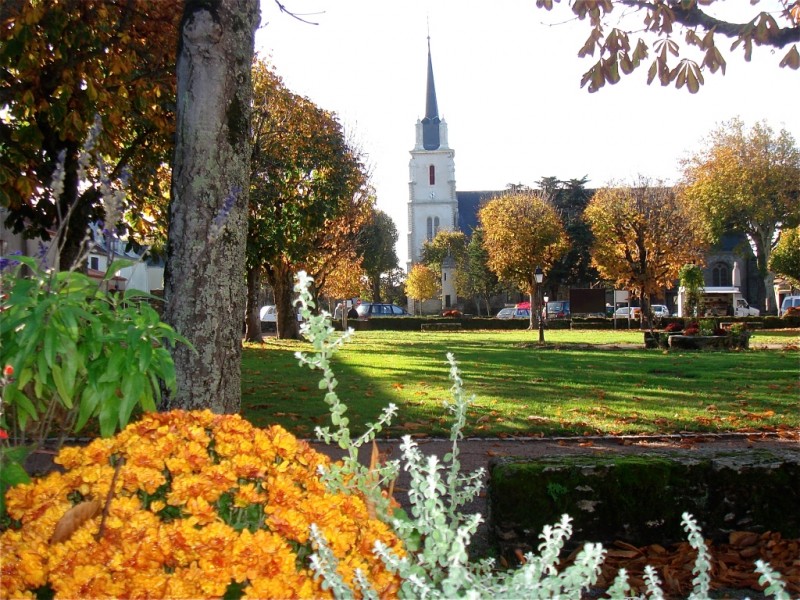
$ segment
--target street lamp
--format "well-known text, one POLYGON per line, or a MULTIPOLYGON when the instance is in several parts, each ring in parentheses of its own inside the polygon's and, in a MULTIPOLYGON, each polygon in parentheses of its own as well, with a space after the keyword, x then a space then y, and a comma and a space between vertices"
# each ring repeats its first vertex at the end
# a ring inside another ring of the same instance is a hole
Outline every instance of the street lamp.
POLYGON ((539 341, 540 343, 544 342, 544 333, 542 315, 542 293, 541 286, 543 279, 543 272, 540 266, 537 265, 534 273, 539 299, 538 324, 539 322, 539 341))

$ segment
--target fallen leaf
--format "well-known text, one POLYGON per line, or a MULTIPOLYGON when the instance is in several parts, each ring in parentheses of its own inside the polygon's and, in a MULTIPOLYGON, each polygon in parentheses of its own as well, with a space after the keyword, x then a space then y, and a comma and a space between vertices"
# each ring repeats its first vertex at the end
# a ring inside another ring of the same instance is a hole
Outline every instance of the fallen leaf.
POLYGON ((57 523, 53 534, 50 541, 51 545, 65 541, 69 539, 77 529, 87 521, 94 517, 101 508, 101 500, 98 498, 88 501, 81 502, 70 508, 61 518, 57 523))

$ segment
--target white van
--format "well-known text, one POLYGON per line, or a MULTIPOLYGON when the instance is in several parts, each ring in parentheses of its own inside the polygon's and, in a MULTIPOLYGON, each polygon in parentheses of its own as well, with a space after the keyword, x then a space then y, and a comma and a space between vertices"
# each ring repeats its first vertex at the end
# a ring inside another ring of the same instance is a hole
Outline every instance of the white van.
POLYGON ((800 307, 800 296, 786 296, 783 300, 781 306, 779 310, 779 316, 782 317, 790 307, 800 307))

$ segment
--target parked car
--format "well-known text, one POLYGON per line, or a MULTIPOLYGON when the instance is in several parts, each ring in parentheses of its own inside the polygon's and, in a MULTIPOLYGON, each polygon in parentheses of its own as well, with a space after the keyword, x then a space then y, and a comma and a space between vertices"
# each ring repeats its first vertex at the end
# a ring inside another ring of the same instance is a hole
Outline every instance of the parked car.
POLYGON ((779 310, 779 316, 783 316, 791 308, 796 307, 800 307, 800 296, 786 296, 783 300, 781 306, 779 310))
POLYGON ((382 303, 363 302, 355 308, 360 319, 367 319, 373 317, 401 317, 410 316, 408 312, 403 308, 393 304, 382 303))
POLYGON ((545 319, 565 319, 570 317, 570 305, 569 301, 563 300, 559 300, 557 301, 548 301, 546 307, 546 312, 545 319))
POLYGON ((507 307, 502 309, 497 313, 496 318, 503 319, 530 319, 530 311, 529 309, 513 307, 507 307))
POLYGON ((276 309, 275 305, 266 305, 261 307, 260 312, 260 319, 262 323, 272 324, 273 328, 275 325, 277 316, 276 309))
POLYGON ((629 307, 628 306, 617 308, 614 314, 615 318, 624 318, 639 319, 641 312, 641 307, 629 307))
MULTIPOLYGON (((260 320, 262 324, 262 331, 269 330, 274 330, 276 327, 277 316, 276 305, 266 305, 261 307, 260 312, 260 320)), ((298 311, 297 316, 297 320, 302 322, 302 316, 298 311)))
POLYGON ((660 318, 669 317, 670 313, 666 305, 655 304, 651 306, 651 310, 653 317, 660 318))

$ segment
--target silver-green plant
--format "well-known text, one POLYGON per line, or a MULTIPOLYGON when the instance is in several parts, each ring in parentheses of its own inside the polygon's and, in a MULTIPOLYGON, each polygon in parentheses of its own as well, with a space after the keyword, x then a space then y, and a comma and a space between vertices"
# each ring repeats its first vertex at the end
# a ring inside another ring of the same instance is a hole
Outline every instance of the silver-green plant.
POLYGON ((328 405, 332 424, 336 429, 332 432, 329 427, 317 427, 315 431, 318 437, 329 445, 333 441, 346 453, 341 464, 334 464, 326 471, 321 474, 324 481, 333 492, 358 489, 365 495, 381 516, 388 517, 390 501, 381 494, 381 490, 397 477, 398 461, 389 461, 371 469, 359 462, 359 449, 371 442, 396 413, 397 409, 393 403, 384 409, 376 423, 368 424, 367 431, 356 439, 351 438, 348 419, 345 415, 347 407, 339 398, 335 390, 338 384, 331 367, 330 359, 352 335, 352 328, 340 335, 332 327, 329 313, 323 311, 318 316, 311 313, 316 304, 309 290, 312 279, 305 272, 301 271, 294 289, 299 295, 299 309, 302 316, 301 332, 312 344, 315 352, 311 356, 301 352, 295 354, 301 366, 306 365, 313 369, 320 369, 323 374, 319 384, 320 389, 326 390, 324 401, 328 405))
MULTIPOLYGON (((468 475, 460 474, 459 447, 468 409, 475 398, 466 396, 458 366, 452 354, 448 354, 453 402, 444 406, 454 417, 451 432, 452 449, 440 460, 435 456, 424 456, 409 435, 404 437, 401 446, 403 467, 410 475, 409 499, 412 514, 398 519, 399 513, 378 512, 379 516, 391 524, 404 543, 408 554, 400 558, 384 545, 377 543, 374 551, 390 569, 402 578, 400 596, 405 598, 436 599, 464 598, 476 600, 486 598, 579 598, 596 583, 606 554, 601 544, 586 543, 571 564, 559 571, 559 557, 572 532, 571 518, 564 514, 558 524, 544 527, 537 553, 527 553, 520 568, 505 571, 497 569, 491 559, 471 563, 467 552, 471 539, 482 519, 478 514, 466 515, 459 510, 480 491, 483 469, 468 475)), ((356 440, 351 440, 344 403, 338 398, 330 358, 353 334, 351 329, 340 335, 330 326, 330 314, 312 315, 313 300, 308 290, 310 278, 301 271, 296 287, 304 321, 300 331, 313 343, 316 355, 295 354, 302 364, 324 371, 319 388, 327 390, 325 397, 336 432, 318 428, 317 433, 326 442, 335 442, 348 453, 342 465, 333 467, 322 475, 333 490, 354 489, 368 497, 375 496, 375 474, 358 462, 358 448, 372 439, 397 411, 394 405, 385 410, 379 422, 356 440)), ((338 563, 320 530, 313 525, 310 535, 316 547, 310 566, 336 598, 378 598, 362 573, 355 573, 356 590, 351 589, 337 572, 338 563)), ((682 522, 690 544, 697 552, 694 568, 692 599, 709 598, 711 561, 709 552, 697 523, 689 513, 683 513, 682 522)), ((766 594, 784 600, 790 599, 779 575, 761 560, 755 565, 766 594)), ((626 570, 621 568, 605 595, 611 598, 632 598, 626 570)), ((662 599, 664 595, 656 569, 646 566, 644 574, 647 593, 640 598, 662 599)), ((397 464, 389 464, 381 474, 382 482, 396 474, 397 464)))

